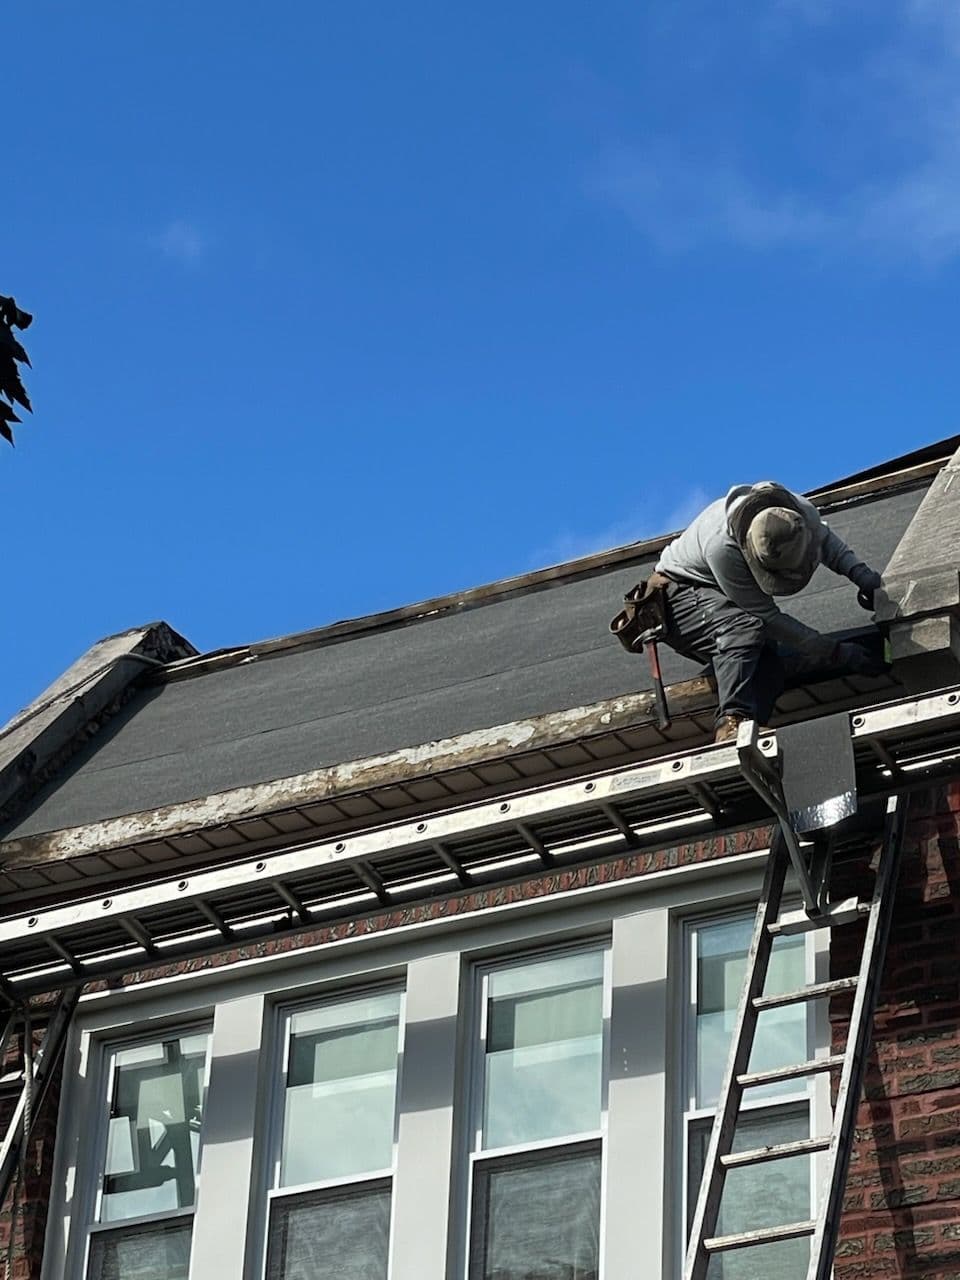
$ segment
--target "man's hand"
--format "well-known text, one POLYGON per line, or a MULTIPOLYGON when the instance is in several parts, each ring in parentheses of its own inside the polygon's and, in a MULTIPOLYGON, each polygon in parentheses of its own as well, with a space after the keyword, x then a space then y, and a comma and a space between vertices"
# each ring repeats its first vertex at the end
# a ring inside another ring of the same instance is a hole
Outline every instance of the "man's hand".
POLYGON ((881 575, 867 566, 861 564, 856 566, 850 575, 851 580, 858 588, 857 600, 861 607, 870 611, 874 610, 874 596, 876 591, 882 584, 881 575))
POLYGON ((888 670, 888 665, 880 655, 859 644, 852 642, 842 642, 837 644, 835 654, 837 666, 845 668, 855 674, 866 676, 878 676, 888 670))

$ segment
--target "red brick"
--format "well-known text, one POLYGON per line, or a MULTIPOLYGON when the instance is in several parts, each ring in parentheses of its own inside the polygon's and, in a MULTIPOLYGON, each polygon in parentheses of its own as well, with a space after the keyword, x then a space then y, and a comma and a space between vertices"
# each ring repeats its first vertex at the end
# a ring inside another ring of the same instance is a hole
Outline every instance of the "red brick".
MULTIPOLYGON (((876 1280, 892 1274, 905 1280, 960 1280, 960 953, 960 853, 960 785, 959 781, 913 796, 892 929, 879 997, 874 1046, 867 1076, 867 1099, 859 1108, 840 1241, 857 1241, 855 1247, 837 1259, 836 1280, 876 1280)), ((831 957, 831 970, 836 977, 856 970, 860 934, 836 938, 831 957)), ((851 1002, 845 1000, 831 1003, 832 1040, 839 1050, 845 1043, 851 1002)))

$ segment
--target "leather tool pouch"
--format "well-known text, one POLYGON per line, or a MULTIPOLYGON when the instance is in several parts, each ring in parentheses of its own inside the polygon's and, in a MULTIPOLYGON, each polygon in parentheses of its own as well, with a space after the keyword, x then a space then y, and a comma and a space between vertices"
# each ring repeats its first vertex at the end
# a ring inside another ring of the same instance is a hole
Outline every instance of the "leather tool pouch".
POLYGON ((661 639, 668 628, 668 614, 665 587, 669 580, 656 572, 650 578, 641 581, 624 596, 624 608, 610 621, 609 628, 629 653, 640 653, 645 639, 661 639))

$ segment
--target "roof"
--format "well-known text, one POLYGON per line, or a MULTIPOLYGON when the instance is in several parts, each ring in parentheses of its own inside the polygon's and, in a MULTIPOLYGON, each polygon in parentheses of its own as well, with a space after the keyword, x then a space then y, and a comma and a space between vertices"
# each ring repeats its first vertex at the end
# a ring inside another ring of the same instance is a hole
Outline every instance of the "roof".
MULTIPOLYGON (((653 567, 665 537, 425 604, 262 644, 172 661, 162 672, 139 673, 130 685, 128 700, 8 818, 1 837, 6 842, 146 811, 409 747, 618 697, 648 687, 646 666, 610 639, 607 625, 624 592, 653 567)), ((866 471, 867 483, 832 486, 823 509, 833 528, 871 564, 886 566, 937 470, 938 450, 932 448, 887 464, 885 484, 866 471)), ((807 589, 789 602, 791 612, 822 632, 853 632, 868 622, 849 586, 821 568, 807 589)), ((667 683, 681 683, 697 675, 698 668, 666 651, 662 660, 667 683)), ((938 461, 951 452, 946 441, 938 461)))

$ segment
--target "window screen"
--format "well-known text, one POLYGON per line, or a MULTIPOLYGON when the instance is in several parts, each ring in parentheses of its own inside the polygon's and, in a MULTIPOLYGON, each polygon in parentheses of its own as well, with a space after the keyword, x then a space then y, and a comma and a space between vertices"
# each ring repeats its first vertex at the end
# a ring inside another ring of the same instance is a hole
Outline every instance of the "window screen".
POLYGON ((266 1280, 387 1280, 391 1193, 389 1181, 365 1186, 303 1195, 291 1199, 273 1200, 266 1280))
MULTIPOLYGON (((809 1158, 801 1156, 728 1171, 716 1234, 724 1235, 802 1220, 809 1216, 809 1158)), ((775 1277, 779 1280, 805 1280, 810 1254, 809 1239, 802 1238, 714 1256, 708 1270, 708 1280, 753 1280, 758 1275, 775 1277)), ((806 1107, 743 1116, 738 1124, 732 1150, 741 1151, 805 1139, 809 1136, 806 1107)), ((700 1183, 712 1122, 704 1122, 693 1129, 689 1169, 688 1218, 692 1218, 700 1183)))
POLYGON ((88 1275, 91 1280, 188 1280, 192 1230, 192 1221, 188 1218, 166 1225, 113 1230, 95 1233, 92 1238, 88 1275))
POLYGON ((470 1274, 473 1280, 596 1280, 599 1270, 599 1240, 601 1157, 599 1150, 578 1150, 516 1158, 506 1162, 492 1161, 479 1165, 475 1173, 470 1274))

